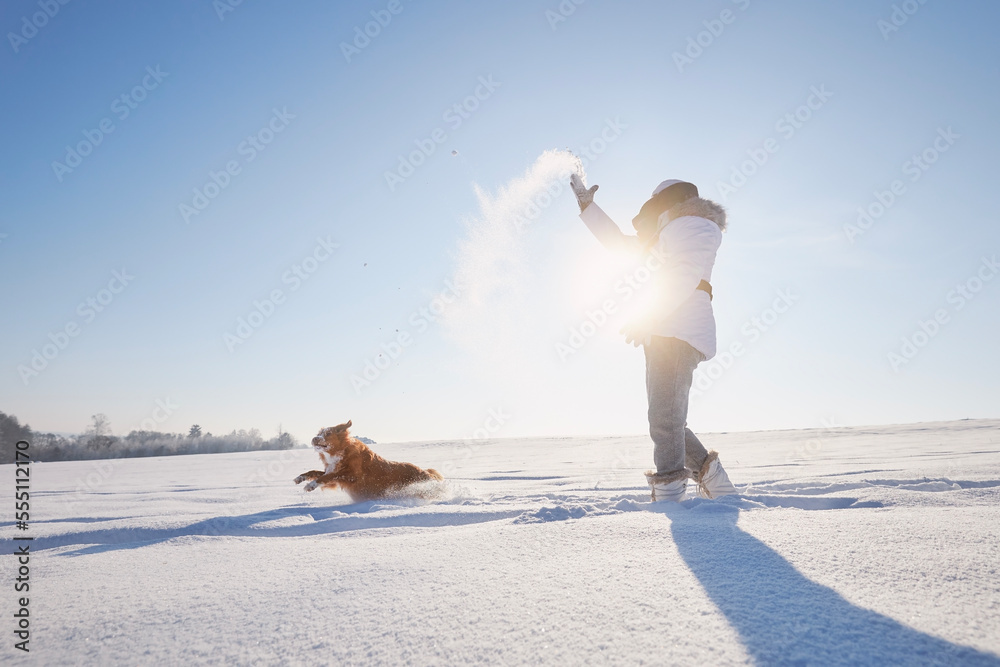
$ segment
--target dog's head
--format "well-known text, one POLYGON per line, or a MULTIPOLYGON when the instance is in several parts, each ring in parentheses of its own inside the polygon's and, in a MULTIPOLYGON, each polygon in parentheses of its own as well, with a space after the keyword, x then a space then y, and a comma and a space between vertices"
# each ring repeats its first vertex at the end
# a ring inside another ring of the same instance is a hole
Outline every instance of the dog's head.
POLYGON ((318 452, 325 451, 336 451, 342 449, 349 441, 349 429, 352 425, 352 420, 348 422, 334 426, 321 429, 315 438, 313 438, 311 444, 318 452))

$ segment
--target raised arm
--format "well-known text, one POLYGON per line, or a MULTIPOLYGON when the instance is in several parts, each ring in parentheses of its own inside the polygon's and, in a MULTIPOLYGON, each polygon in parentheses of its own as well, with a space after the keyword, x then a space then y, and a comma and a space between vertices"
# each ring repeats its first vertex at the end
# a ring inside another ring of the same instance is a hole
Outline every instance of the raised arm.
POLYGON ((577 174, 572 174, 570 178, 572 188, 580 206, 581 212, 580 217, 589 229, 603 246, 610 250, 618 252, 636 252, 641 250, 641 245, 637 236, 632 236, 624 234, 613 220, 593 201, 593 197, 599 186, 595 185, 587 189, 577 174))

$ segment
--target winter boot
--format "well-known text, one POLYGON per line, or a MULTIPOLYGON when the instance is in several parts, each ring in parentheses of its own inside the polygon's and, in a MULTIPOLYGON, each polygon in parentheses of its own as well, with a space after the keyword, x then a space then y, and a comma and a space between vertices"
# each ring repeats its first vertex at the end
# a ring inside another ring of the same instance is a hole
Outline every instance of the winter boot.
POLYGON ((683 500, 685 496, 688 474, 686 468, 672 473, 658 474, 648 470, 645 474, 651 489, 651 498, 653 502, 662 501, 670 501, 679 502, 683 500))
POLYGON ((718 452, 711 450, 698 472, 694 477, 698 484, 698 495, 704 498, 712 499, 727 495, 737 494, 738 490, 732 483, 718 458, 718 452))

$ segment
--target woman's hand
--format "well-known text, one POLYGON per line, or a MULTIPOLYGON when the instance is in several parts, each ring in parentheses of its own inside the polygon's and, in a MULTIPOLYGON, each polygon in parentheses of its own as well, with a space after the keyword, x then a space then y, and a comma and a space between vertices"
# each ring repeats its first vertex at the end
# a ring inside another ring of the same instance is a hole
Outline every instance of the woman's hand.
POLYGON ((588 189, 584 185, 582 180, 578 174, 574 173, 570 177, 570 183, 582 212, 593 202, 594 195, 599 187, 597 184, 588 189))
POLYGON ((620 329, 620 333, 625 335, 625 344, 631 343, 634 347, 649 344, 651 335, 650 333, 651 329, 648 322, 639 320, 635 320, 626 324, 620 329))

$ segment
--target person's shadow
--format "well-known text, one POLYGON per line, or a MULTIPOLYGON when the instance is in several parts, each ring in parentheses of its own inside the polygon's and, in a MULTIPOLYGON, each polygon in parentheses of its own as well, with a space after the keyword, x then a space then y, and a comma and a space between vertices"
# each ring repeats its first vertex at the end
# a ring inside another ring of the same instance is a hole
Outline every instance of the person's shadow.
POLYGON ((738 633, 753 662, 764 665, 979 665, 1000 666, 1000 656, 953 643, 913 629, 879 613, 852 604, 835 591, 810 580, 800 573, 778 553, 737 526, 739 509, 716 501, 691 508, 677 507, 664 510, 671 522, 671 530, 680 554, 712 600, 738 633))

